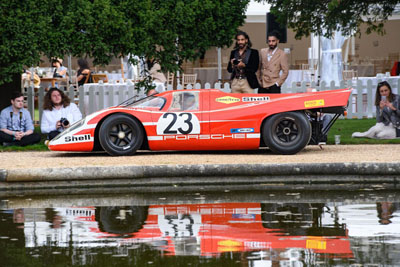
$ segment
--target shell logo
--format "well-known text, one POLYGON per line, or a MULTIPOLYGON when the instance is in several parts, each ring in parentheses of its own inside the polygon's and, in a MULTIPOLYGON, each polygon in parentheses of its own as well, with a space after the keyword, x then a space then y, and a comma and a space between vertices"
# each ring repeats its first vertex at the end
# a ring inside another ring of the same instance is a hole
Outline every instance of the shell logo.
POLYGON ((240 99, 238 98, 227 96, 223 96, 225 97, 216 98, 215 101, 218 102, 226 104, 237 103, 235 102, 240 102, 240 99))

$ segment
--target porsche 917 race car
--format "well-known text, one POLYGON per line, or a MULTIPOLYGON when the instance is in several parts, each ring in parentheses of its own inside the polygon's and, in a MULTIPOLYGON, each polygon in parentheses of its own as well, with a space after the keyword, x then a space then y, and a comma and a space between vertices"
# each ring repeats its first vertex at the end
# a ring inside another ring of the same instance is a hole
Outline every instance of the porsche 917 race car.
POLYGON ((300 151, 309 144, 317 144, 326 137, 327 132, 340 115, 344 114, 347 106, 351 89, 342 89, 318 92, 287 94, 240 94, 228 93, 215 89, 201 89, 199 90, 177 90, 163 92, 137 101, 133 98, 126 101, 117 106, 98 111, 77 122, 54 138, 48 145, 49 149, 55 151, 98 151, 103 150, 112 156, 133 155, 138 150, 149 149, 154 151, 171 150, 183 151, 198 150, 251 150, 266 146, 275 153, 282 154, 294 154, 300 151), (333 113, 333 118, 328 125, 322 129, 321 113, 333 113))

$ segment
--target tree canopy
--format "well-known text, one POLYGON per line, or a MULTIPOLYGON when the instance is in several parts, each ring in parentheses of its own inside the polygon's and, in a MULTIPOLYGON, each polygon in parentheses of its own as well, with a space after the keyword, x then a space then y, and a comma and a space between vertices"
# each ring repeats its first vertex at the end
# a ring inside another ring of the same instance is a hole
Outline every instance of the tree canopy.
POLYGON ((108 64, 112 57, 121 57, 130 54, 155 58, 165 70, 177 70, 184 60, 192 60, 198 58, 202 52, 213 46, 222 47, 230 45, 238 27, 244 23, 246 6, 250 0, 140 0, 73 0, 69 1, 55 0, 9 0, 0 2, 0 39, 0 84, 9 81, 13 74, 21 73, 23 66, 37 65, 42 55, 49 57, 61 57, 68 54, 76 57, 85 56, 93 58, 95 64, 108 64))
POLYGON ((368 34, 374 31, 384 35, 384 23, 394 11, 396 4, 400 4, 399 0, 301 0, 256 0, 259 2, 266 2, 271 4, 271 11, 277 18, 280 23, 285 24, 295 32, 295 37, 299 39, 304 36, 308 36, 312 33, 329 37, 337 30, 341 30, 345 35, 356 34, 361 34, 360 25, 365 23, 366 27, 366 33, 368 34))

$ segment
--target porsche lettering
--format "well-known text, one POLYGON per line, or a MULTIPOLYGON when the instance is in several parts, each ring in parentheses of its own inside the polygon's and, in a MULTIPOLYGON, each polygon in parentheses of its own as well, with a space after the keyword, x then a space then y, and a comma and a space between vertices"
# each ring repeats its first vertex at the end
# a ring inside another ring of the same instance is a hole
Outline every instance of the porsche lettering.
POLYGON ((162 140, 175 140, 180 141, 185 140, 204 140, 233 139, 245 139, 250 137, 245 135, 247 134, 205 134, 203 135, 165 135, 162 140))

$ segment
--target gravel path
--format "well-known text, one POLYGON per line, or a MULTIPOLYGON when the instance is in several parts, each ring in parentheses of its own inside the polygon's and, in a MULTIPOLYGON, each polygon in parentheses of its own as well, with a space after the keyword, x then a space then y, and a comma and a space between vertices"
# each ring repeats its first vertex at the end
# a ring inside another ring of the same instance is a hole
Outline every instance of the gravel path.
POLYGON ((388 144, 384 145, 331 145, 323 146, 323 150, 316 146, 309 146, 301 152, 295 155, 290 155, 286 156, 273 154, 267 149, 252 151, 182 152, 159 152, 139 151, 135 156, 115 157, 108 156, 106 153, 83 153, 61 152, 6 152, 0 153, 0 169, 42 168, 57 167, 63 168, 67 167, 90 166, 147 165, 182 164, 231 164, 262 163, 266 164, 283 163, 322 163, 345 162, 400 162, 400 144, 388 144))

